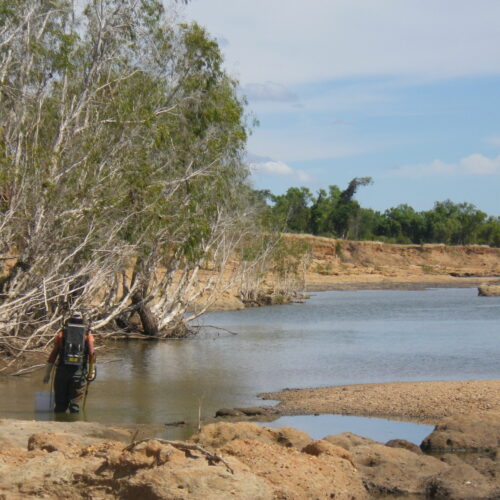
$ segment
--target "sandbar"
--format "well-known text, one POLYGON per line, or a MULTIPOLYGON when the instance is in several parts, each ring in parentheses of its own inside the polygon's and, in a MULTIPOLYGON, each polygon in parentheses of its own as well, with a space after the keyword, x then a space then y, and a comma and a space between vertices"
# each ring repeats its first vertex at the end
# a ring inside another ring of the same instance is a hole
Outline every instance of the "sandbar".
POLYGON ((387 418, 434 425, 443 417, 473 413, 486 413, 500 410, 500 380, 475 380, 473 381, 435 381, 379 383, 305 389, 286 389, 280 392, 260 394, 259 396, 266 400, 271 399, 281 401, 274 407, 280 415, 337 414, 387 418))

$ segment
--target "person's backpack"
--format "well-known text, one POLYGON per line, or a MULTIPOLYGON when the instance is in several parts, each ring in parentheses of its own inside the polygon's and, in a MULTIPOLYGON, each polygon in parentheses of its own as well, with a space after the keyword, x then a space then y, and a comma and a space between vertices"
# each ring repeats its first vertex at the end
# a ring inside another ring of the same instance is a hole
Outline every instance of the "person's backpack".
POLYGON ((64 347, 63 356, 63 363, 67 365, 82 365, 85 361, 86 352, 85 351, 85 341, 87 332, 87 328, 83 322, 72 322, 70 318, 63 330, 64 347))

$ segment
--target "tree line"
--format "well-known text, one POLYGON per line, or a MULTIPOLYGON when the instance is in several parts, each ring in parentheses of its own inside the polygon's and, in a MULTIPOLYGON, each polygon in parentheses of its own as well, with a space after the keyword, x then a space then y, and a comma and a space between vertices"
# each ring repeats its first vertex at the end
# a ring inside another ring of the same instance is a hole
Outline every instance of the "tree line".
POLYGON ((404 244, 441 243, 451 245, 481 244, 500 248, 500 217, 488 215, 469 203, 457 203, 447 200, 435 203, 432 209, 424 211, 417 211, 407 204, 402 204, 382 212, 363 207, 353 198, 358 188, 372 183, 371 177, 353 178, 344 190, 335 185, 329 186, 328 190, 320 189, 315 196, 307 187, 291 187, 283 195, 275 195, 266 190, 257 191, 257 195, 267 211, 267 217, 286 232, 310 234, 356 240, 376 240, 404 244))

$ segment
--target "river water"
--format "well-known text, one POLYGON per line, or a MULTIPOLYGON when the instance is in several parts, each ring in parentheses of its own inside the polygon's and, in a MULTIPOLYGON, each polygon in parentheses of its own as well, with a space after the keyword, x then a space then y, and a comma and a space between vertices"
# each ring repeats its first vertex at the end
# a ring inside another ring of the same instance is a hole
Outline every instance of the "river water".
MULTIPOLYGON (((475 288, 458 289, 334 291, 317 293, 304 303, 207 314, 199 322, 206 327, 197 337, 188 340, 153 342, 115 342, 110 353, 98 360, 98 379, 91 385, 85 418, 93 421, 123 423, 163 423, 181 420, 195 422, 200 411, 203 416, 212 416, 218 408, 260 405, 259 393, 291 388, 302 388, 376 382, 401 381, 489 379, 500 378, 500 299, 478 296, 475 288)), ((30 376, 0 379, 0 388, 3 394, 0 416, 11 418, 52 418, 33 413, 33 392, 45 390, 40 381, 42 374, 38 372, 30 376)))

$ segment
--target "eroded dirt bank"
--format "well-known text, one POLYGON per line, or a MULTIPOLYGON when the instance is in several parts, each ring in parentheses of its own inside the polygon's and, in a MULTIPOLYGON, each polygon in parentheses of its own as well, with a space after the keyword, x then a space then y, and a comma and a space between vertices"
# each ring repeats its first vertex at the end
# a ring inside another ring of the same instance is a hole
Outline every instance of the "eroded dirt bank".
POLYGON ((303 235, 286 235, 287 240, 306 248, 304 256, 304 279, 307 289, 320 289, 364 284, 376 287, 410 283, 432 283, 453 286, 465 286, 500 277, 500 249, 477 245, 465 246, 448 246, 440 244, 410 245, 399 245, 365 241, 349 241, 303 235))
MULTIPOLYGON (((296 264, 297 274, 297 287, 305 291, 337 290, 348 289, 414 289, 430 287, 478 287, 482 284, 494 285, 500 282, 500 249, 477 245, 465 246, 448 246, 440 244, 410 245, 400 245, 366 241, 350 241, 306 235, 294 235, 288 234, 283 236, 287 245, 301 256, 296 264)), ((242 309, 246 305, 241 301, 237 290, 226 290, 215 302, 210 309, 218 310, 242 309)), ((273 276, 269 276, 263 286, 262 292, 265 296, 274 290, 273 276)))
POLYGON ((396 498, 415 499, 432 498, 461 500, 498 499, 500 494, 500 412, 444 418, 420 446, 400 440, 381 443, 348 433, 327 436, 314 442, 306 433, 291 428, 269 429, 249 422, 208 424, 188 442, 171 442, 156 438, 138 440, 130 430, 78 423, 72 424, 27 422, 0 420, 0 499, 11 500, 34 498, 57 499, 137 499, 148 500, 213 499, 278 500, 343 499, 396 498))

